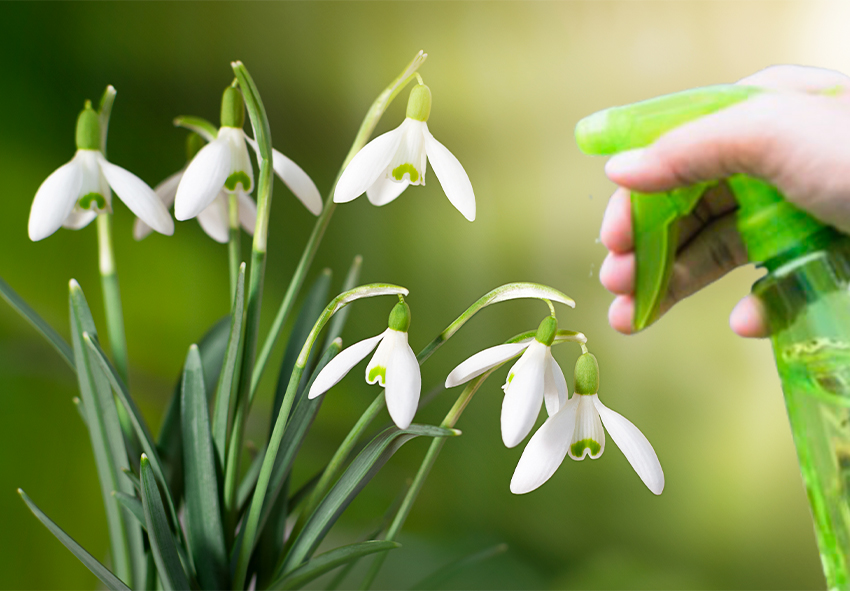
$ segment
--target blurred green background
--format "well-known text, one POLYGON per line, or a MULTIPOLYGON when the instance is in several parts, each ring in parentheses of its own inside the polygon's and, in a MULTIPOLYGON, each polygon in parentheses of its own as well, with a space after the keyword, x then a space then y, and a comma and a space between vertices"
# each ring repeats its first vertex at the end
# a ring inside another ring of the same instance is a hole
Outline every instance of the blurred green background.
MULTIPOLYGON (((479 218, 471 225, 449 204, 434 176, 387 207, 374 208, 363 198, 338 208, 309 278, 330 266, 338 286, 354 254, 364 255, 363 281, 388 281, 408 286, 414 317, 410 341, 417 351, 482 293, 505 282, 527 280, 550 284, 576 299, 576 310, 559 309, 560 325, 585 332, 601 363, 603 401, 636 423, 653 443, 666 473, 666 489, 660 498, 649 493, 612 442, 599 461, 567 462, 543 488, 526 496, 512 496, 507 485, 524 446, 506 450, 499 436, 502 369, 482 388, 459 423, 464 437, 448 442, 380 579, 380 588, 406 587, 458 556, 504 541, 509 552, 452 580, 453 588, 807 589, 824 586, 812 528, 768 342, 740 341, 727 328, 727 314, 760 273, 744 268, 680 305, 646 334, 625 338, 607 327, 608 296, 596 275, 606 251, 597 241, 600 220, 613 187, 603 175, 603 160, 581 156, 571 136, 576 121, 591 111, 689 87, 732 81, 775 63, 801 63, 850 71, 849 9, 845 3, 787 2, 631 2, 537 3, 156 3, 2 4, 4 80, 1 96, 0 167, 4 181, 0 237, 0 275, 67 336, 67 280, 79 279, 104 334, 94 225, 80 232, 61 231, 40 243, 29 242, 25 228, 32 198, 43 178, 73 155, 74 120, 85 98, 97 99, 107 82, 119 89, 110 130, 110 159, 154 184, 182 166, 184 133, 169 123, 176 114, 194 114, 217 121, 220 92, 233 79, 228 62, 241 58, 253 74, 270 116, 274 145, 301 165, 326 194, 370 101, 421 48, 430 54, 421 74, 434 93, 430 129, 463 163, 475 188, 479 218)), ((32 516, 14 492, 20 485, 57 522, 99 558, 107 555, 106 525, 87 433, 72 404, 76 379, 48 345, 4 303, 0 307, 0 586, 7 588, 94 588, 98 583, 32 516)), ((120 203, 115 208, 117 261, 124 299, 133 393, 155 430, 190 343, 227 312, 227 252, 191 222, 178 223, 175 236, 131 240, 132 214, 120 203)), ((490 308, 472 321, 422 369, 425 392, 469 354, 536 326, 546 309, 541 303, 517 302, 490 308)), ((275 184, 263 325, 268 327, 314 220, 280 183, 275 184)), ((378 390, 364 385, 359 368, 328 396, 296 468, 296 480, 308 478, 324 462, 378 390)), ((351 542, 372 527, 418 464, 428 443, 416 440, 403 449, 372 482, 335 528, 331 541, 351 542)), ((347 344, 382 331, 391 301, 359 303, 344 334, 347 344)), ((276 371, 268 371, 250 426, 250 439, 264 439, 276 371)), ((457 393, 445 391, 417 420, 438 423, 457 393)), ((392 129, 403 119, 406 93, 389 110, 377 131, 392 129)), ((570 380, 577 350, 566 345, 555 352, 570 380)))

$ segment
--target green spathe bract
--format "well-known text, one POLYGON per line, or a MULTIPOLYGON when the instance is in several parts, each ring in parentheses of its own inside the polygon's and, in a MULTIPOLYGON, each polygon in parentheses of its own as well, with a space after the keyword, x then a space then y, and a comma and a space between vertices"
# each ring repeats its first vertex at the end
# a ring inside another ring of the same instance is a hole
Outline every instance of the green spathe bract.
POLYGON ((557 319, 553 316, 548 316, 542 320, 536 332, 535 339, 539 342, 548 347, 552 345, 558 328, 557 319))
POLYGON ((239 89, 229 85, 225 90, 222 97, 221 110, 220 118, 222 127, 231 127, 240 129, 243 127, 245 119, 245 107, 243 97, 239 89))
POLYGON ((192 160, 205 144, 204 140, 201 136, 194 132, 191 132, 186 139, 186 152, 187 162, 192 160))
POLYGON ((411 321, 410 309, 402 297, 400 300, 393 308, 389 316, 388 327, 393 330, 401 332, 408 332, 411 321))
POLYGON ((584 353, 578 359, 576 363, 574 376, 575 380, 575 390, 576 394, 587 395, 592 395, 598 393, 599 383, 599 372, 597 358, 591 353, 584 353))
POLYGON ((406 113, 406 117, 419 121, 426 122, 429 117, 431 109, 431 92, 428 86, 422 84, 418 84, 411 90, 406 113))
POLYGON ((76 143, 77 149, 90 150, 101 150, 100 128, 99 115, 92 107, 90 101, 86 101, 84 109, 80 113, 78 117, 76 129, 76 143))

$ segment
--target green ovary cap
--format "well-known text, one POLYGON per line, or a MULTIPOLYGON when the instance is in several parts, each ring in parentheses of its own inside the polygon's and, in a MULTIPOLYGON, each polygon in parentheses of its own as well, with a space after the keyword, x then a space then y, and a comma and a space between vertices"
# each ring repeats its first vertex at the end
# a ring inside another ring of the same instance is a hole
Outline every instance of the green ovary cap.
POLYGON ((245 120, 244 104, 244 100, 240 91, 234 87, 230 86, 225 89, 222 97, 221 112, 221 126, 224 127, 242 128, 245 120))
POLYGON ((411 91, 408 103, 406 115, 407 117, 415 120, 424 122, 428 120, 431 108, 431 91, 427 85, 417 84, 411 91))
POLYGON ((389 328, 401 332, 407 332, 409 328, 411 320, 410 307, 402 300, 395 305, 390 314, 388 324, 389 328))
POLYGON ((190 133, 186 139, 186 149, 187 161, 191 161, 204 145, 205 141, 197 133, 190 133))
POLYGON ((580 356, 576 362, 574 375, 575 381, 575 393, 583 395, 592 395, 598 393, 599 383, 599 374, 597 358, 592 353, 585 353, 580 356))
POLYGON ((537 341, 548 347, 552 345, 555 336, 557 331, 557 319, 553 316, 548 316, 542 320, 537 330, 535 337, 537 341))
POLYGON ((76 129, 76 141, 77 149, 92 150, 100 150, 100 127, 99 116, 97 112, 93 110, 90 101, 86 101, 85 106, 78 117, 76 129))

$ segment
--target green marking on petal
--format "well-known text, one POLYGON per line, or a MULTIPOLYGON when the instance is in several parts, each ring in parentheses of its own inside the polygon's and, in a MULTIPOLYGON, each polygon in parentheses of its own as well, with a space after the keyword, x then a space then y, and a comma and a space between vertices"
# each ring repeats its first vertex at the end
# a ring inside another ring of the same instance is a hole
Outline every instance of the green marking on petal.
POLYGON ((380 376, 380 383, 383 384, 386 382, 386 367, 379 366, 375 366, 369 373, 367 381, 373 384, 380 376))
POLYGON ((392 173, 394 180, 401 181, 403 178, 405 173, 409 173, 410 183, 416 183, 419 178, 419 174, 416 168, 410 163, 405 163, 393 169, 392 173))
POLYGON ((232 191, 236 191, 236 185, 240 183, 242 184, 243 190, 248 191, 251 186, 251 181, 247 174, 243 171, 239 171, 231 174, 224 183, 227 190, 232 191))
POLYGON ((95 192, 91 192, 80 198, 78 202, 80 207, 85 210, 92 209, 96 211, 101 211, 106 209, 106 199, 100 194, 95 192))
POLYGON ((582 458, 584 450, 589 450, 592 457, 600 453, 601 445, 597 442, 588 438, 573 443, 570 448, 570 455, 576 458, 582 458))

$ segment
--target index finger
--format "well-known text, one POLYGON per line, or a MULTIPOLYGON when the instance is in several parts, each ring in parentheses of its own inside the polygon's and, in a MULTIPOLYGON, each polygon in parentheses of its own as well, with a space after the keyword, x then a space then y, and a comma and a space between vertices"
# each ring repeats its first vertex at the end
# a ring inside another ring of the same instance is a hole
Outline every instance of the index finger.
POLYGON ((739 80, 736 84, 791 91, 811 93, 817 93, 833 89, 839 88, 845 91, 850 90, 850 78, 839 71, 822 68, 794 65, 775 65, 767 68, 739 80))

